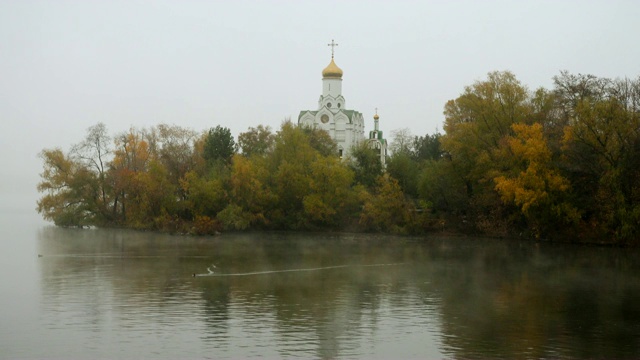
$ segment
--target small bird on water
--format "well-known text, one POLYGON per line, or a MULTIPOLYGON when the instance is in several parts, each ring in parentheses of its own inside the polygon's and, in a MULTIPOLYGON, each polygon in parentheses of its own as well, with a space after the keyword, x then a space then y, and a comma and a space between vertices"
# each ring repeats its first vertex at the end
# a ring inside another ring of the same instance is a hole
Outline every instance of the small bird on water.
POLYGON ((207 268, 207 269, 209 273, 209 274, 213 274, 215 272, 212 270, 211 269, 212 266, 215 270, 216 268, 215 264, 211 264, 211 266, 207 268))

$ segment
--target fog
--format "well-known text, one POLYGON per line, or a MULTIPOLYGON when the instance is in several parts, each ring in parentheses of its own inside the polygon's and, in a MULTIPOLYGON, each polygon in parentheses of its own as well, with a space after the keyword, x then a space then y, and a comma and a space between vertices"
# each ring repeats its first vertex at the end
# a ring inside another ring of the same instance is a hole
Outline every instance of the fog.
POLYGON ((37 155, 43 148, 59 147, 66 150, 83 138, 87 127, 103 121, 112 135, 136 127, 149 127, 162 123, 175 124, 200 131, 219 125, 229 127, 234 135, 260 123, 277 129, 284 118, 296 119, 300 109, 315 109, 321 90, 321 71, 330 61, 329 41, 337 41, 335 61, 344 70, 343 91, 348 107, 363 113, 369 131, 375 107, 379 109, 381 129, 388 134, 394 129, 409 128, 414 135, 424 135, 442 128, 444 102, 458 96, 465 86, 484 78, 489 71, 510 70, 529 88, 552 87, 552 77, 561 70, 607 77, 637 77, 640 48, 635 45, 640 29, 640 3, 636 1, 386 1, 312 2, 284 1, 116 1, 102 2, 17 0, 0 2, 0 186, 1 208, 34 209, 41 165, 37 155))

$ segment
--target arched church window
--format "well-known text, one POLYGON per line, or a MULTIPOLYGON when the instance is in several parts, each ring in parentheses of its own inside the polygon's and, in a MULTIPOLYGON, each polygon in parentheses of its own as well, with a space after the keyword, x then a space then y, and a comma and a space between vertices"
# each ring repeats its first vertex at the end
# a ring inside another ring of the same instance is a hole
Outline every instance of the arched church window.
POLYGON ((332 107, 332 103, 328 102, 330 103, 327 103, 327 107, 330 108, 332 107))
POLYGON ((337 105, 338 108, 341 108, 341 104, 339 102, 337 105))

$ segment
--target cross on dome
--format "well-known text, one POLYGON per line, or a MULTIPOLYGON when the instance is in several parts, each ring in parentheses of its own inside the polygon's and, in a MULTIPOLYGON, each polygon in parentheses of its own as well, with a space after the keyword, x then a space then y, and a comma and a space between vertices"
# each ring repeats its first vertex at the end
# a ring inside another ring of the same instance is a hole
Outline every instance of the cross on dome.
POLYGON ((331 61, 329 65, 322 71, 323 79, 342 79, 343 71, 335 64, 334 59, 334 48, 339 45, 332 39, 330 44, 326 45, 331 47, 331 61))
POLYGON ((326 45, 331 47, 331 56, 333 60, 334 57, 334 48, 339 45, 333 41, 335 40, 332 39, 330 44, 328 44, 326 45))

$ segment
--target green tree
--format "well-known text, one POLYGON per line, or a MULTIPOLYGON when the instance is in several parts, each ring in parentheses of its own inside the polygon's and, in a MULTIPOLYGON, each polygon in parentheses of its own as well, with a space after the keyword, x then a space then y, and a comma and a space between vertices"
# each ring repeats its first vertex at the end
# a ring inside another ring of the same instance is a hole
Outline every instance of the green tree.
POLYGON ((355 174, 355 181, 360 184, 367 187, 374 187, 376 180, 383 172, 383 170, 379 155, 375 150, 370 148, 366 142, 362 142, 352 147, 350 155, 349 164, 355 174))
POLYGON ((409 129, 405 129, 392 130, 392 140, 389 146, 391 150, 391 155, 386 160, 386 172, 398 181, 405 194, 413 198, 417 198, 417 181, 420 165, 412 156, 415 150, 413 147, 414 143, 414 138, 409 129))
POLYGON ((273 152, 265 160, 265 165, 270 175, 268 184, 277 200, 270 215, 274 228, 297 229, 304 227, 304 211, 303 198, 310 193, 309 177, 311 176, 311 164, 321 155, 311 145, 309 137, 305 130, 289 122, 284 122, 276 135, 273 152))
POLYGON ((442 136, 439 132, 431 135, 419 136, 414 137, 413 141, 412 150, 413 148, 412 156, 416 161, 431 160, 440 160, 444 154, 441 145, 440 140, 442 136))
POLYGON ((386 169, 387 173, 398 181, 404 193, 412 198, 418 198, 418 180, 421 166, 411 155, 409 151, 394 152, 387 160, 386 165, 386 169))
POLYGON ((357 195, 353 190, 354 172, 335 156, 318 157, 311 165, 311 171, 309 179, 309 193, 303 198, 304 214, 308 222, 316 226, 323 227, 337 227, 349 221, 357 205, 357 195))
POLYGON ((212 164, 218 161, 224 162, 225 164, 230 162, 232 157, 235 153, 236 147, 235 142, 231 133, 230 129, 218 125, 214 128, 210 129, 207 134, 204 142, 203 155, 208 164, 212 164))
POLYGON ((187 173, 181 181, 181 186, 186 196, 186 207, 190 213, 190 218, 194 218, 198 216, 205 216, 213 218, 228 204, 229 200, 223 179, 217 177, 213 178, 203 176, 199 176, 196 172, 192 171, 187 173))
POLYGON ((310 146, 318 152, 322 156, 338 156, 337 144, 336 143, 325 130, 319 129, 318 128, 302 127, 303 132, 308 136, 310 146))
POLYGON ((418 190, 419 198, 425 206, 435 211, 447 214, 460 216, 464 215, 463 209, 466 209, 469 199, 467 195, 466 186, 462 177, 456 171, 452 162, 445 158, 439 161, 429 160, 424 162, 418 180, 418 190))

